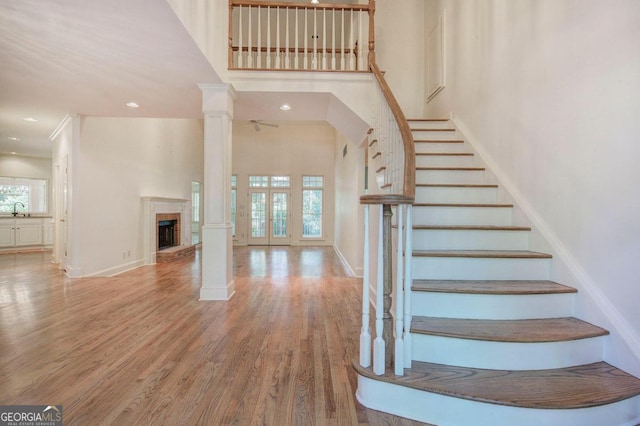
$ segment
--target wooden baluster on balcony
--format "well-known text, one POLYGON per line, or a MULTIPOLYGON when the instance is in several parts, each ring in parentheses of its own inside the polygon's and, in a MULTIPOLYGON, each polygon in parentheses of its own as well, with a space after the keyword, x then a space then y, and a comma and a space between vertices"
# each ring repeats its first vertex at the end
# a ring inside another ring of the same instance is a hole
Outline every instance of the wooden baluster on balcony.
POLYGON ((280 34, 281 36, 280 27, 280 8, 278 5, 276 8, 276 41, 275 64, 275 68, 280 69, 282 65, 281 64, 281 58, 280 53, 281 55, 280 46, 280 34))
POLYGON ((298 8, 296 8, 295 11, 295 35, 294 42, 295 48, 294 63, 294 67, 295 69, 299 69, 299 21, 298 8))
POLYGON ((271 20, 272 14, 270 6, 267 6, 267 51, 266 68, 271 69, 272 67, 271 44, 271 20))
POLYGON ((261 20, 261 12, 262 8, 258 6, 257 11, 257 18, 258 22, 257 29, 258 34, 257 39, 256 67, 258 69, 262 68, 262 43, 261 20))
POLYGON ((239 6, 239 25, 238 30, 239 28, 238 45, 238 68, 243 68, 244 64, 243 57, 243 29, 242 10, 242 6, 239 6))
POLYGON ((252 41, 252 32, 253 28, 252 21, 252 7, 248 5, 248 41, 247 46, 248 44, 247 53, 247 68, 253 68, 252 41))

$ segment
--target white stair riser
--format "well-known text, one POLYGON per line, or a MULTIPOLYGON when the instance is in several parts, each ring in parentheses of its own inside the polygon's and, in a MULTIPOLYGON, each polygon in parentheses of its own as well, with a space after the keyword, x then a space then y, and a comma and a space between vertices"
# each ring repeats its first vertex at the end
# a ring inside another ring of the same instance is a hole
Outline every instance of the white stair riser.
POLYGON ((443 121, 437 120, 439 121, 409 121, 409 126, 411 130, 428 129, 436 129, 449 128, 453 128, 453 124, 449 121, 443 121))
POLYGON ((460 171, 462 170, 416 170, 416 183, 429 184, 480 184, 485 182, 485 174, 484 170, 460 171))
POLYGON ((426 156, 422 155, 418 155, 416 158, 416 167, 471 167, 474 163, 474 157, 465 155, 464 156, 456 155, 430 155, 426 156))
POLYGON ((549 259, 536 259, 486 258, 438 257, 413 257, 412 263, 413 279, 467 280, 549 280, 549 259))
POLYGON ((469 152, 469 151, 465 143, 425 143, 415 142, 415 153, 456 153, 469 152))
POLYGON ((547 294, 533 295, 499 295, 448 293, 412 291, 412 315, 448 318, 473 319, 508 320, 569 317, 573 314, 573 303, 574 293, 547 294))
POLYGON ((497 188, 493 187, 478 187, 474 188, 466 187, 416 187, 415 201, 419 203, 469 203, 488 204, 497 202, 497 188))
POLYGON ((454 338, 412 333, 412 360, 474 368, 505 370, 533 370, 563 368, 575 365, 588 364, 601 361, 603 356, 603 337, 599 337, 557 342, 529 343, 497 342, 454 338))
POLYGON ((561 409, 548 410, 514 407, 473 401, 424 391, 358 376, 357 400, 366 407, 423 422, 440 426, 466 425, 481 426, 566 426, 570 425, 591 426, 613 425, 630 426, 637 424, 640 417, 640 396, 621 401, 610 405, 585 408, 560 410, 561 409))
POLYGON ((413 239, 413 248, 420 250, 527 250, 529 245, 529 231, 460 230, 414 230, 413 239))
POLYGON ((426 207, 416 206, 412 208, 413 225, 491 225, 506 226, 511 224, 512 216, 512 208, 500 207, 456 207, 438 206, 426 207))
POLYGON ((460 139, 460 135, 455 131, 446 131, 428 130, 430 131, 422 130, 412 130, 412 133, 414 140, 451 140, 460 139))

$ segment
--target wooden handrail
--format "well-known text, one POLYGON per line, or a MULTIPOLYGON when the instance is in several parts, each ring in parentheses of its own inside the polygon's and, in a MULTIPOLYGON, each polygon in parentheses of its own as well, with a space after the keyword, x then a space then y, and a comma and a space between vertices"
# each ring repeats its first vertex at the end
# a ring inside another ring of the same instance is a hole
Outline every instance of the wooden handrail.
POLYGON ((413 199, 415 196, 415 150, 413 137, 406 118, 380 70, 375 62, 370 62, 370 68, 377 80, 396 121, 402 138, 404 150, 404 166, 403 189, 403 196, 413 199))
MULTIPOLYGON (((265 47, 252 46, 250 50, 253 52, 257 52, 259 51, 263 53, 270 52, 278 52, 299 53, 307 53, 304 48, 300 48, 290 47, 288 49, 284 47, 277 48, 272 46, 269 50, 265 47)), ((328 48, 325 49, 321 48, 317 48, 315 52, 322 53, 324 52, 329 53, 349 53, 347 54, 355 53, 355 49, 345 48, 344 50, 340 48, 334 48, 336 49, 328 48)), ((237 46, 232 46, 232 51, 235 52, 241 50, 244 52, 249 52, 249 47, 244 47, 241 49, 237 46)))
POLYGON ((360 11, 368 11, 370 8, 369 4, 336 4, 320 3, 316 4, 308 3, 302 3, 274 2, 250 0, 230 0, 231 6, 243 6, 260 7, 264 8, 269 7, 276 7, 294 9, 308 9, 343 10, 341 9, 360 11))

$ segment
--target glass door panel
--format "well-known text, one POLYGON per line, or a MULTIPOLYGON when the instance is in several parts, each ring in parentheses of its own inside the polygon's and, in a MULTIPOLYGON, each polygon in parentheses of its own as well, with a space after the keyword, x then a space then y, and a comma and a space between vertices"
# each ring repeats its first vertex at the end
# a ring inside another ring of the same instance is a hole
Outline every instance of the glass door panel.
POLYGON ((250 216, 248 244, 255 245, 285 245, 290 243, 290 236, 289 225, 290 215, 289 211, 290 203, 290 191, 261 189, 249 191, 250 216))
POLYGON ((275 190, 271 190, 271 221, 270 244, 290 244, 289 222, 289 191, 275 190))
POLYGON ((248 243, 257 245, 262 244, 267 245, 269 240, 267 232, 268 221, 267 223, 268 211, 267 198, 268 190, 262 190, 258 191, 254 190, 249 192, 250 204, 250 214, 248 243))

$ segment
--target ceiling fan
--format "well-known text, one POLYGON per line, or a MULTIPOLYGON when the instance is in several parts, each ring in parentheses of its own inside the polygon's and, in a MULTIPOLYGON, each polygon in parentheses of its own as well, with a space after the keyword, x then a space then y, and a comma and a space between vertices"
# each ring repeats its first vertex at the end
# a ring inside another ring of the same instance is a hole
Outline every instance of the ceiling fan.
POLYGON ((263 122, 262 120, 249 120, 249 124, 253 124, 254 130, 257 132, 261 131, 261 127, 259 126, 265 126, 277 128, 280 126, 276 124, 263 122))

